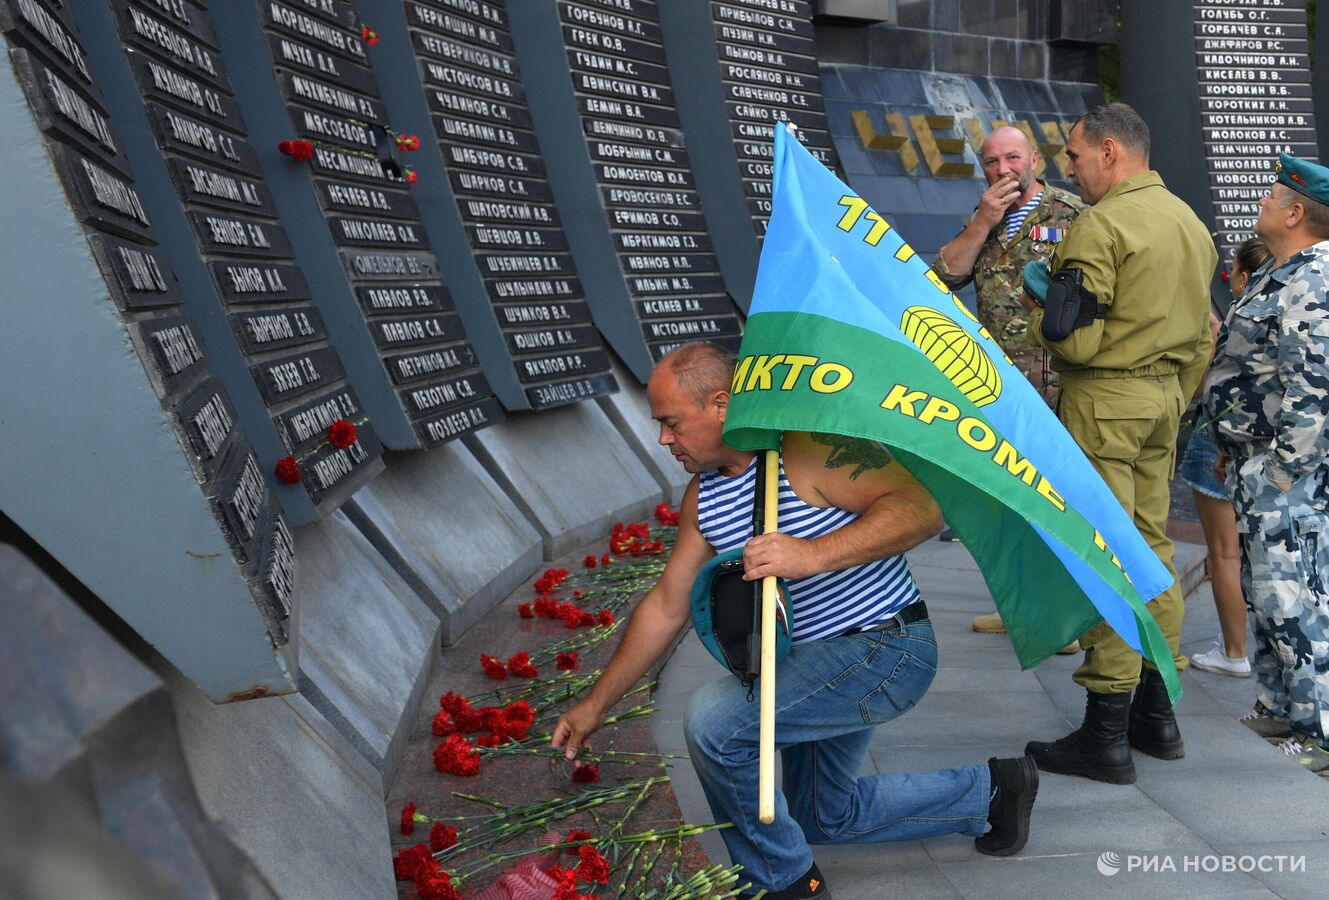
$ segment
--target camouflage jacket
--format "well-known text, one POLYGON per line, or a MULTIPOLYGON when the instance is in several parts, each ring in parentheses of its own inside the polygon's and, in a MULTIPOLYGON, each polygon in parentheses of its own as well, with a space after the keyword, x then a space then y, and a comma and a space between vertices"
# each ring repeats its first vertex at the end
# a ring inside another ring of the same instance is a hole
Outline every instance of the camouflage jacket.
MULTIPOLYGON (((1087 206, 1074 195, 1060 188, 1045 186, 1040 203, 1027 217, 1014 237, 1008 242, 1005 238, 1005 226, 1003 222, 990 232, 971 272, 953 272, 939 253, 931 267, 952 290, 960 289, 972 281, 975 285, 979 320, 1008 355, 1041 348, 1027 337, 1027 314, 1020 302, 1024 265, 1031 260, 1050 258, 1065 231, 1087 206), (1031 240, 1031 229, 1037 227, 1056 229, 1046 240, 1031 240)), ((966 228, 973 218, 972 214, 965 220, 966 228)))
POLYGON ((1329 289, 1329 241, 1322 241, 1295 254, 1281 266, 1270 262, 1256 272, 1241 299, 1232 305, 1220 334, 1205 388, 1205 418, 1213 423, 1219 447, 1225 454, 1243 459, 1264 452, 1263 474, 1266 482, 1295 482, 1329 461, 1329 289))

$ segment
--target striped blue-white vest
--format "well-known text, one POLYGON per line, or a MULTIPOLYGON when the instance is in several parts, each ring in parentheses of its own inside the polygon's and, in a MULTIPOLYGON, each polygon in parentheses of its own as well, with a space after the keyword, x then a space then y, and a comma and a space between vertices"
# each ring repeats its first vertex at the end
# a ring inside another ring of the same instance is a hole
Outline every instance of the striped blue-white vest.
MULTIPOLYGON (((920 594, 903 556, 897 556, 788 582, 793 608, 794 644, 841 635, 853 628, 868 628, 883 622, 919 598, 920 594)), ((718 554, 742 546, 751 538, 756 459, 739 476, 727 477, 713 472, 700 475, 698 513, 700 531, 718 554)), ((841 509, 810 506, 795 494, 780 462, 778 531, 795 537, 810 538, 824 535, 857 520, 859 515, 841 509)))

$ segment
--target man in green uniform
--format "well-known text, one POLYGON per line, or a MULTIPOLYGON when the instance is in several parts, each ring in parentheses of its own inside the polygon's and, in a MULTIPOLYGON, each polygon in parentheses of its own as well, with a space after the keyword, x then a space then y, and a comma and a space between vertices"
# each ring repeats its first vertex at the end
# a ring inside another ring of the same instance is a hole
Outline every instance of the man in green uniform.
MULTIPOLYGON (((1029 334, 1052 354, 1052 366, 1061 376, 1058 415, 1173 576, 1173 544, 1165 534, 1179 417, 1203 376, 1211 349, 1209 286, 1218 257, 1206 227, 1149 167, 1149 132, 1146 123, 1127 104, 1113 103, 1092 110, 1072 127, 1067 150, 1071 176, 1088 208, 1053 254, 1045 308, 1026 293, 1021 298, 1029 312, 1029 334)), ((1104 622, 1080 637, 1086 656, 1073 678, 1089 692, 1083 725, 1056 742, 1031 742, 1026 749, 1041 769, 1114 783, 1134 783, 1135 773, 1130 747, 1166 760, 1184 756, 1184 746, 1161 678, 1104 622)), ((1169 642, 1179 670, 1187 662, 1177 651, 1184 604, 1178 583, 1147 604, 1169 642)))
MULTIPOLYGON (((1021 303, 1024 265, 1034 259, 1048 260, 1071 224, 1086 207, 1074 194, 1046 184, 1034 177, 1041 157, 1024 132, 1010 125, 994 129, 981 146, 982 169, 989 186, 960 233, 939 251, 931 269, 955 292, 972 282, 975 286, 978 318, 1010 360, 1054 407, 1058 390, 1057 375, 1047 364, 1047 350, 1033 341, 1028 332, 1028 315, 1021 303)), ((1006 632, 998 612, 975 617, 973 630, 986 633, 1006 632)), ((956 540, 949 528, 942 535, 942 540, 956 540)), ((1073 643, 1062 652, 1074 652, 1079 648, 1073 643)))

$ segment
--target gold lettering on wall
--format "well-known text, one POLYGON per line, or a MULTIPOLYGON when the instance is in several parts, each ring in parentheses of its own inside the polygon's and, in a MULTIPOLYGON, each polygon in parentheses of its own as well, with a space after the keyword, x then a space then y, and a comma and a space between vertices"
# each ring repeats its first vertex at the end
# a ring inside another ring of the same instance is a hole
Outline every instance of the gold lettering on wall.
POLYGON ((933 174, 945 177, 973 177, 975 167, 970 163, 948 161, 943 158, 943 154, 953 154, 964 153, 964 139, 959 137, 945 137, 936 135, 936 131, 949 131, 955 127, 955 121, 953 116, 931 114, 927 115, 918 114, 908 117, 929 168, 933 174))
POLYGON ((883 134, 876 131, 869 114, 866 110, 854 110, 851 115, 861 143, 864 149, 896 151, 900 154, 900 161, 906 174, 915 174, 919 164, 919 157, 911 142, 902 116, 898 113, 887 113, 884 118, 890 134, 883 134))
MULTIPOLYGON (((884 118, 889 134, 877 132, 868 110, 854 110, 850 115, 864 149, 898 152, 905 174, 917 174, 920 159, 908 132, 911 125, 929 172, 937 177, 974 178, 975 168, 971 163, 946 160, 943 155, 963 154, 966 142, 981 161, 982 145, 989 132, 977 117, 967 117, 957 122, 954 116, 933 114, 909 115, 909 127, 900 113, 887 113, 884 118), (963 132, 964 137, 940 134, 957 128, 963 132)), ((1068 161, 1065 151, 1071 125, 1059 121, 1043 122, 1020 120, 1010 123, 997 119, 992 122, 993 129, 1009 125, 1018 128, 1040 152, 1040 161, 1035 171, 1036 177, 1056 177, 1058 168, 1064 179, 1068 161)))

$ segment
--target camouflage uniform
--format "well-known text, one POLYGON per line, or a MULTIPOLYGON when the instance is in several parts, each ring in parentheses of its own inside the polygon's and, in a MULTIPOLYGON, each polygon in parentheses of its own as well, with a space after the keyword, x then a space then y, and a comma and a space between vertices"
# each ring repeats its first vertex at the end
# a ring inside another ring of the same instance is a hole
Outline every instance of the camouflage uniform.
MULTIPOLYGON (((1049 404, 1054 406, 1058 389, 1057 374, 1048 367, 1047 351, 1028 338, 1027 314, 1020 301, 1024 265, 1034 259, 1047 260, 1056 248, 1057 241, 1037 241, 1030 239, 1030 230, 1038 225, 1058 229, 1061 236, 1086 206, 1077 196, 1061 189, 1044 185, 1043 197, 1010 241, 1006 241, 1004 221, 989 233, 971 272, 953 272, 939 253, 932 268, 953 291, 973 281, 976 289, 979 320, 1010 359, 1042 394, 1049 404)), ((972 213, 965 225, 972 221, 972 213)))
POLYGON ((1290 717, 1292 727, 1324 743, 1329 731, 1329 596, 1323 578, 1329 571, 1329 536, 1325 535, 1329 479, 1329 240, 1297 252, 1283 265, 1267 264, 1254 274, 1243 298, 1230 309, 1206 384, 1205 415, 1213 421, 1220 450, 1232 458, 1228 472, 1242 545, 1242 578, 1255 637, 1255 670, 1259 683, 1257 698, 1273 715, 1290 717), (1286 494, 1273 482, 1292 483, 1286 494))

